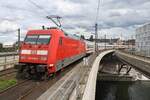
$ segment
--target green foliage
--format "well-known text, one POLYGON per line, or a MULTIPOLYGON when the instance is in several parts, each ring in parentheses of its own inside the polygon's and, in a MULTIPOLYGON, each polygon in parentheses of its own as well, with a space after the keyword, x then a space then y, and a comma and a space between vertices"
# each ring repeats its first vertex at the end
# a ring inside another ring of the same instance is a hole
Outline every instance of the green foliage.
POLYGON ((0 52, 13 52, 17 51, 18 47, 13 47, 9 48, 0 48, 0 52))
POLYGON ((85 39, 84 35, 81 35, 81 39, 85 39))
POLYGON ((1 91, 7 88, 16 84, 17 82, 17 80, 15 79, 10 79, 6 80, 4 79, 0 79, 0 91, 1 91))
POLYGON ((89 39, 89 41, 94 41, 93 36, 92 34, 89 39))
POLYGON ((0 52, 14 52, 18 50, 18 42, 15 42, 13 45, 13 47, 3 48, 3 44, 1 42, 0 45, 0 52))

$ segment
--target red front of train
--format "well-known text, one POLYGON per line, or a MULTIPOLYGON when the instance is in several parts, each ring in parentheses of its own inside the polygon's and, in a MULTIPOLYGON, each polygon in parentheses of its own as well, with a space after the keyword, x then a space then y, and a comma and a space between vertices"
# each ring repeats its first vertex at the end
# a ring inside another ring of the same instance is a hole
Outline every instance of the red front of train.
POLYGON ((75 39, 68 36, 60 29, 56 28, 52 28, 54 29, 42 30, 32 30, 28 32, 24 41, 21 45, 19 57, 19 64, 17 65, 19 70, 18 72, 21 73, 18 75, 22 75, 27 77, 30 76, 48 76, 60 70, 68 65, 85 56, 86 53, 85 44, 82 40, 78 39, 75 39))

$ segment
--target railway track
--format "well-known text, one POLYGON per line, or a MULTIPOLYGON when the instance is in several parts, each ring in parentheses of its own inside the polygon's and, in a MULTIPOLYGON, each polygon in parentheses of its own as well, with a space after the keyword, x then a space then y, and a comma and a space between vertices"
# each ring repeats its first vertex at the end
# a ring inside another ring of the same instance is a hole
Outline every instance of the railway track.
POLYGON ((1 71, 0 72, 0 77, 4 76, 18 72, 17 71, 17 70, 13 68, 11 68, 1 71))
POLYGON ((20 81, 16 84, 3 90, 1 92, 0 90, 0 94, 2 94, 6 92, 10 89, 12 89, 18 87, 18 86, 23 84, 29 80, 22 80, 20 81))
POLYGON ((0 93, 0 100, 34 100, 36 99, 49 88, 54 84, 61 78, 69 71, 78 64, 81 63, 82 60, 81 60, 79 61, 78 61, 72 64, 67 67, 62 71, 58 72, 55 77, 52 77, 49 81, 45 81, 29 80, 25 80, 19 83, 14 86, 11 87, 1 92, 0 93))
POLYGON ((0 92, 0 96, 1 100, 15 100, 20 99, 18 98, 25 94, 28 90, 32 88, 35 83, 36 82, 34 82, 30 80, 24 80, 22 81, 21 81, 15 85, 9 88, 5 89, 5 90, 0 92))

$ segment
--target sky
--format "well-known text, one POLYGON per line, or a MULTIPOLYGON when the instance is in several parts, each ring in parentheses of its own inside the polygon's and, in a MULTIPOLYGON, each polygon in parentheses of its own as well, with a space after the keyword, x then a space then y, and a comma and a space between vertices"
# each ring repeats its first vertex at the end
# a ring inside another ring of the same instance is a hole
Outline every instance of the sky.
MULTIPOLYGON (((84 36, 88 38, 90 35, 94 35, 94 26, 96 18, 96 14, 98 2, 98 0, 0 0, 0 42, 7 43, 11 43, 17 41, 17 29, 20 28, 21 30, 21 38, 23 39, 27 31, 33 29, 41 29, 41 26, 44 25, 47 27, 55 26, 54 25, 50 20, 46 19, 46 16, 51 15, 57 15, 61 17, 61 22, 64 30, 69 33, 74 34, 81 34, 86 35, 84 36)), ((120 37, 124 39, 134 38, 135 34, 135 29, 145 23, 146 23, 150 22, 150 0, 100 0, 100 5, 98 21, 97 20, 98 26, 98 37, 100 38, 104 38, 105 33, 106 34, 108 39, 109 38, 116 38, 120 37)))

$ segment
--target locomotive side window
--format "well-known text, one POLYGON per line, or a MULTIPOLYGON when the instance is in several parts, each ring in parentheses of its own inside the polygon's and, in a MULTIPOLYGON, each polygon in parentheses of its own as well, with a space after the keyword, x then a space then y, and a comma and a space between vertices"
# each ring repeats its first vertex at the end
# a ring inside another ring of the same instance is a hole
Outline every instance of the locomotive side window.
POLYGON ((62 37, 60 37, 59 42, 60 45, 62 45, 62 37))
POLYGON ((36 44, 37 38, 38 40, 38 35, 27 35, 24 42, 27 43, 32 44, 36 44))
POLYGON ((39 35, 39 37, 37 41, 37 44, 48 44, 50 40, 51 36, 49 35, 39 35))

